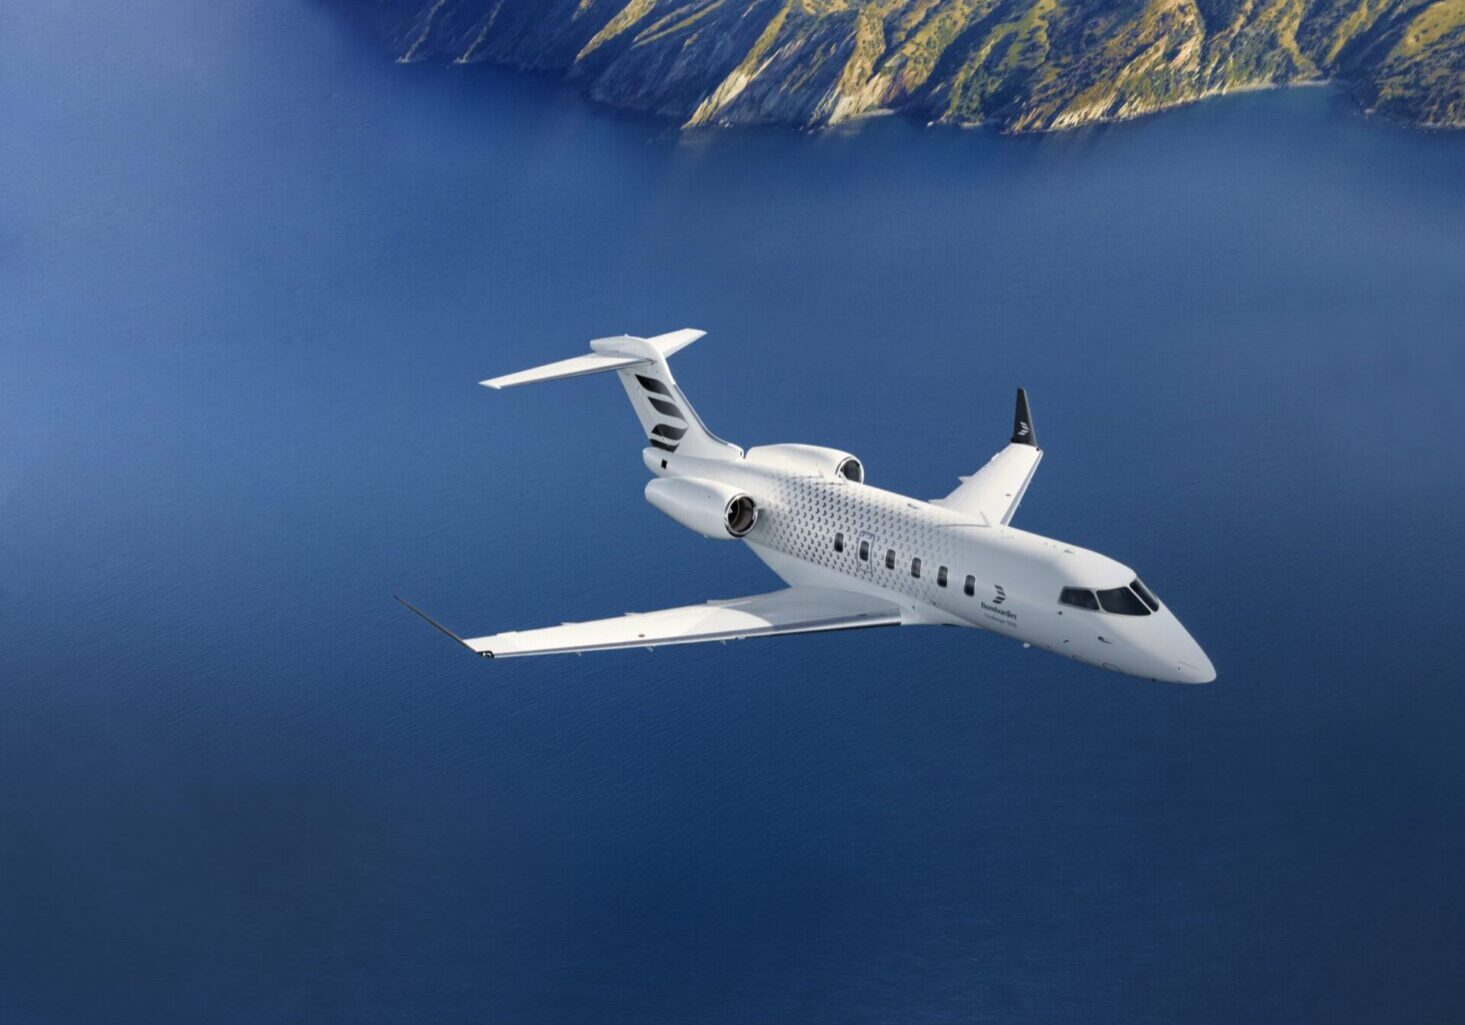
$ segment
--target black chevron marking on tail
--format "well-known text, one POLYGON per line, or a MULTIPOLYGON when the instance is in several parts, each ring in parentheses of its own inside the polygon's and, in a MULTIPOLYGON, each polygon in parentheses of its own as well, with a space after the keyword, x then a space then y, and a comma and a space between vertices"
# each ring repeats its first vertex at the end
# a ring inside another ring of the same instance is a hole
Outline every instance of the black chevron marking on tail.
POLYGON ((669 452, 675 452, 689 429, 687 417, 672 400, 673 393, 666 384, 652 377, 636 374, 636 378, 646 394, 647 401, 658 413, 682 422, 680 427, 664 423, 656 424, 651 430, 648 440, 651 446, 669 452))

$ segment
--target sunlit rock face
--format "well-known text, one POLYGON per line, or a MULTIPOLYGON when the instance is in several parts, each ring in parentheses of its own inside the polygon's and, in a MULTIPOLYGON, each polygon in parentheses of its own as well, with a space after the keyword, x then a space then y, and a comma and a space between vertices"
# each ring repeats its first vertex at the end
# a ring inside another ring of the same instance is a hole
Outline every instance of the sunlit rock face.
POLYGON ((333 0, 367 17, 401 60, 482 61, 565 73, 597 101, 674 118, 687 126, 774 123, 815 128, 894 108, 932 122, 993 123, 1008 131, 1045 131, 1132 117, 1221 93, 1337 79, 1347 82, 1363 105, 1427 127, 1465 127, 1465 3, 1460 0, 1273 0, 868 0, 396 0, 333 0))

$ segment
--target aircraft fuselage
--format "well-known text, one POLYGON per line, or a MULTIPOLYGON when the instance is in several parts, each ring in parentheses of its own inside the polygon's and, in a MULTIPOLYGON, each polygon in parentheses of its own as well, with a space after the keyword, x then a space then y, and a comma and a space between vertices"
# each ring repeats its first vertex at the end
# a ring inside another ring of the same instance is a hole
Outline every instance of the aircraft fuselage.
POLYGON ((834 476, 789 471, 758 462, 756 448, 744 460, 703 459, 647 448, 643 455, 647 468, 659 478, 686 477, 719 481, 748 493, 757 503, 757 521, 741 540, 788 585, 871 593, 899 605, 905 623, 976 627, 1082 662, 1141 677, 1172 682, 1207 683, 1216 676, 1210 660, 1166 606, 1134 616, 1061 604, 1058 598, 1065 587, 1097 592, 1127 586, 1138 577, 1129 567, 1098 553, 1002 524, 983 522, 931 503, 834 476))

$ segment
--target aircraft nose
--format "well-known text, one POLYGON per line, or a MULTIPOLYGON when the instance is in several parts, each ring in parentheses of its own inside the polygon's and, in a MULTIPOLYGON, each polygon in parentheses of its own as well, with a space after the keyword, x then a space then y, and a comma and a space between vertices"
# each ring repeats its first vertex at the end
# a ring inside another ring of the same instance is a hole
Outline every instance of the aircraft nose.
POLYGON ((1198 654, 1199 665, 1186 661, 1177 660, 1177 671, 1183 679, 1179 682, 1201 684, 1213 682, 1217 678, 1216 670, 1203 652, 1198 654))
POLYGON ((1176 646, 1175 667, 1179 678, 1178 682, 1201 684, 1213 682, 1217 676, 1214 666, 1201 647, 1177 621, 1176 625, 1178 632, 1183 640, 1176 646))

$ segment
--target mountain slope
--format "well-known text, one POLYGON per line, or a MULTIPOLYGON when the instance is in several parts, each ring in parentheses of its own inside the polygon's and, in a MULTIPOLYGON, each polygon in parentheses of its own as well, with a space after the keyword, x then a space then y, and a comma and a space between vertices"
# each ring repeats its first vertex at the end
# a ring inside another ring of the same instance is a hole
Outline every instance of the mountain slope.
POLYGON ((888 108, 951 124, 992 122, 1009 131, 1047 130, 1125 118, 1229 91, 1339 78, 1348 82, 1364 106, 1431 127, 1465 126, 1465 0, 864 0, 333 0, 368 17, 402 60, 482 61, 566 73, 598 101, 675 118, 687 125, 773 123, 819 127, 888 108))

